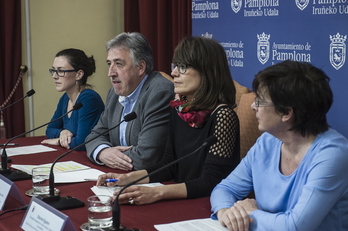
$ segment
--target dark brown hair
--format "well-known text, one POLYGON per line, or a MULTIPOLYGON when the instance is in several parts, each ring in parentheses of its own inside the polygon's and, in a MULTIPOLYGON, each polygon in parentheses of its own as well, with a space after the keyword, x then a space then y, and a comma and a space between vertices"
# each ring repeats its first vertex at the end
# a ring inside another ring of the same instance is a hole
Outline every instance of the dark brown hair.
POLYGON ((212 110, 219 104, 227 104, 233 106, 235 105, 236 90, 233 82, 228 63, 226 54, 223 47, 213 39, 201 37, 187 37, 182 40, 176 48, 171 62, 185 64, 197 70, 201 76, 201 82, 198 91, 194 94, 193 99, 190 104, 190 108, 193 110, 212 110))

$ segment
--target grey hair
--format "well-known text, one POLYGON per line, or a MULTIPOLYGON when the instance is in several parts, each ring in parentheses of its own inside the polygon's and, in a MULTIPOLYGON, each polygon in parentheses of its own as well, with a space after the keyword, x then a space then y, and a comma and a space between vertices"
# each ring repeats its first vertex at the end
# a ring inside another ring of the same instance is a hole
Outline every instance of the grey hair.
POLYGON ((123 32, 107 42, 106 47, 108 52, 111 48, 118 47, 123 47, 130 50, 130 56, 133 61, 134 65, 139 65, 142 60, 144 60, 146 64, 146 68, 145 70, 146 74, 150 73, 153 70, 154 66, 151 47, 147 39, 140 33, 136 32, 126 33, 128 32, 123 32))

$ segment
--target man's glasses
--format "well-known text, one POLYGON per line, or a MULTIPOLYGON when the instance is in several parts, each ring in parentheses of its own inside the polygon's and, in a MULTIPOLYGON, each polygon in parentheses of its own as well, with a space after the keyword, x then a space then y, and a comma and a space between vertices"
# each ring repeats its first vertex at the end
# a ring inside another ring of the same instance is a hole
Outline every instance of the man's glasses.
POLYGON ((187 69, 190 65, 187 64, 173 63, 172 62, 171 67, 172 72, 176 67, 178 68, 178 72, 181 74, 185 74, 187 70, 187 69))
POLYGON ((77 70, 64 70, 58 69, 60 70, 53 69, 49 69, 49 72, 51 76, 53 76, 55 72, 57 75, 57 76, 62 77, 64 77, 66 72, 77 72, 77 70))
POLYGON ((275 105, 271 102, 266 102, 261 100, 260 98, 256 97, 254 101, 255 103, 255 105, 257 108, 262 107, 270 107, 275 105))

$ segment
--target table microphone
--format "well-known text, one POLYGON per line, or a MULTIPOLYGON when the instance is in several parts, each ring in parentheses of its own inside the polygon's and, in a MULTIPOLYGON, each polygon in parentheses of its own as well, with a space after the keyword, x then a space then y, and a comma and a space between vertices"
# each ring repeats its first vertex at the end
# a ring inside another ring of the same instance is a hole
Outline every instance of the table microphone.
POLYGON ((7 167, 8 159, 7 153, 6 152, 6 148, 9 143, 14 140, 25 135, 51 123, 55 122, 61 119, 68 114, 74 110, 78 110, 79 109, 83 106, 81 102, 77 102, 73 107, 74 108, 70 110, 58 118, 40 126, 16 136, 8 140, 4 145, 2 150, 1 159, 1 165, 2 169, 0 170, 0 174, 4 175, 7 178, 12 181, 31 179, 31 175, 24 172, 18 171, 13 171, 7 167))
POLYGON ((11 104, 5 107, 1 108, 0 107, 0 112, 14 105, 25 98, 28 97, 32 96, 35 92, 36 91, 32 89, 28 91, 25 96, 24 96, 18 100, 11 104))
POLYGON ((49 182, 49 196, 47 197, 41 198, 42 200, 43 201, 55 208, 59 210, 69 209, 74 208, 82 207, 84 206, 84 202, 80 201, 79 199, 68 196, 64 197, 56 196, 54 192, 54 174, 53 172, 54 166, 57 162, 59 160, 80 147, 86 144, 107 133, 113 129, 119 126, 120 126, 121 123, 130 121, 135 119, 137 116, 135 112, 132 112, 124 116, 124 118, 121 122, 87 141, 84 142, 72 149, 61 155, 57 158, 55 160, 52 164, 50 169, 49 182))
POLYGON ((119 231, 124 230, 122 231, 132 230, 136 230, 134 229, 124 229, 124 228, 120 223, 120 210, 119 203, 118 201, 119 197, 125 189, 129 187, 146 178, 158 173, 167 168, 194 154, 201 149, 205 147, 208 147, 212 145, 217 142, 217 138, 214 134, 206 139, 204 143, 195 150, 187 155, 181 157, 161 167, 142 177, 126 185, 121 189, 117 195, 114 203, 113 212, 113 226, 114 230, 119 231))

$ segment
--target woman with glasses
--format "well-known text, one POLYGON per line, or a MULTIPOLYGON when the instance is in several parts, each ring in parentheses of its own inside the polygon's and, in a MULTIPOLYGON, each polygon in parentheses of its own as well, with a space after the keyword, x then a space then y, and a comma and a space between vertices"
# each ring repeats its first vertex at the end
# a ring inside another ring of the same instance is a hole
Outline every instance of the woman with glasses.
POLYGON ((212 217, 218 220, 230 230, 324 230, 348 230, 348 167, 348 140, 328 125, 326 115, 333 103, 333 94, 329 84, 329 77, 321 70, 308 63, 304 63, 288 60, 266 68, 258 73, 253 82, 253 88, 257 96, 251 107, 255 110, 259 129, 264 132, 237 167, 229 176, 216 186, 211 195, 212 217), (254 190, 255 199, 243 199, 254 190))
MULTIPOLYGON (((99 94, 95 92, 87 82, 87 78, 95 72, 96 68, 93 56, 89 57, 81 50, 72 48, 63 50, 57 53, 54 59, 52 67, 49 72, 53 79, 57 92, 64 92, 58 103, 57 108, 51 120, 51 121, 55 120, 72 109, 77 102, 81 102, 83 106, 78 110, 73 111, 61 119, 51 123, 47 126, 46 133, 48 139, 42 140, 42 144, 59 145, 68 149, 74 148, 84 142, 86 137, 97 122, 104 109, 104 104, 99 94)), ((76 150, 86 150, 83 145, 76 150)))
POLYGON ((152 203, 161 200, 191 198, 209 196, 215 185, 221 181, 239 162, 239 120, 234 110, 236 90, 230 72, 226 55, 222 46, 214 40, 200 37, 191 37, 183 39, 174 52, 171 76, 174 78, 174 90, 177 96, 171 103, 172 110, 170 115, 169 138, 161 162, 151 168, 132 172, 126 174, 108 173, 100 176, 96 185, 103 185, 109 177, 118 181, 114 183, 106 183, 110 186, 127 184, 142 177, 146 178, 136 183, 175 181, 174 184, 153 187, 135 186, 127 187, 119 197, 119 202, 139 205, 152 203), (217 137, 214 143, 201 147, 208 138, 213 136, 217 137), (174 161, 179 161, 173 165, 165 166, 174 161), (153 173, 150 177, 146 177, 149 173, 153 173), (162 167, 162 170, 154 172, 162 167))

